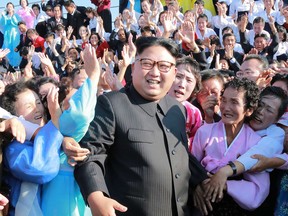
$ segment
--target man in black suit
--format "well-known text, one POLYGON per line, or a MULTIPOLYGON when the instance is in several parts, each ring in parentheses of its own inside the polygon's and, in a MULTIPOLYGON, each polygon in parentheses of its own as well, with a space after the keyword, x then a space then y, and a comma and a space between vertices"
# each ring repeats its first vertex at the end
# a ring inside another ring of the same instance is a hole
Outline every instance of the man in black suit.
POLYGON ((239 71, 241 63, 242 65, 244 55, 236 51, 234 51, 234 48, 236 43, 236 39, 234 34, 232 33, 227 33, 223 35, 223 47, 225 48, 221 49, 215 50, 215 54, 208 52, 206 54, 207 57, 210 56, 213 58, 210 68, 215 68, 216 54, 218 54, 220 55, 220 59, 224 59, 227 60, 229 67, 230 70, 234 71, 235 74, 235 76, 237 71, 239 71))
POLYGON ((61 5, 56 5, 53 10, 54 14, 54 17, 49 18, 47 21, 47 31, 48 33, 53 32, 55 33, 56 26, 59 24, 64 25, 62 26, 67 26, 67 21, 66 19, 62 17, 62 12, 61 5))
POLYGON ((91 152, 84 161, 78 162, 74 174, 84 197, 88 202, 93 215, 114 215, 117 210, 117 215, 138 216, 169 216, 176 215, 180 216, 189 215, 187 203, 189 189, 206 179, 206 173, 198 161, 187 152, 188 143, 185 128, 185 108, 167 94, 176 76, 175 62, 179 53, 178 46, 171 40, 153 37, 141 37, 136 40, 137 54, 132 75, 132 83, 118 92, 107 93, 99 97, 95 110, 95 116, 85 136, 80 144, 83 148, 88 148, 91 152))
POLYGON ((82 25, 87 26, 87 23, 85 19, 85 14, 83 14, 79 11, 78 11, 74 2, 70 0, 67 0, 64 4, 64 6, 67 12, 67 23, 66 28, 69 28, 67 27, 72 26, 73 30, 72 36, 74 36, 78 39, 80 39, 79 30, 82 25))
POLYGON ((20 41, 18 45, 14 50, 16 52, 20 51, 22 47, 26 46, 27 47, 31 46, 32 45, 32 41, 28 38, 26 34, 27 30, 27 27, 25 22, 24 21, 20 21, 19 23, 18 21, 18 28, 21 34, 20 35, 20 41))

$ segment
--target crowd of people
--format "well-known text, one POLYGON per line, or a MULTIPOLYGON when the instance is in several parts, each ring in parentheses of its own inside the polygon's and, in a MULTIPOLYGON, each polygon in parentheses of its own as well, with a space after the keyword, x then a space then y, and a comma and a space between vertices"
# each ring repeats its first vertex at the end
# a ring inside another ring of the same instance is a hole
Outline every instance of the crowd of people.
POLYGON ((178 0, 120 0, 119 14, 112 20, 110 0, 91 0, 91 5, 76 5, 73 0, 43 0, 30 6, 28 0, 19 0, 20 7, 17 11, 11 2, 7 3, 5 11, 0 13, 0 134, 1 150, 0 189, 0 209, 3 215, 39 216, 140 215, 170 216, 199 215, 238 215, 242 216, 273 215, 281 216, 288 215, 288 117, 287 113, 288 97, 288 1, 284 0, 196 0, 191 2, 178 0))

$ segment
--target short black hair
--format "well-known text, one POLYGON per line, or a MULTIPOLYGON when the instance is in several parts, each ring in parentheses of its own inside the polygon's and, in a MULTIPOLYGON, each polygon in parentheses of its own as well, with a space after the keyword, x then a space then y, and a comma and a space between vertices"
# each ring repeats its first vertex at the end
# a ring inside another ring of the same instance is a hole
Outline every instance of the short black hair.
POLYGON ((177 44, 171 39, 162 38, 154 37, 144 37, 140 36, 135 42, 135 43, 137 50, 137 55, 141 54, 144 50, 150 47, 155 46, 160 46, 166 49, 173 57, 177 58, 179 54, 179 49, 177 44))
POLYGON ((72 5, 75 5, 74 1, 70 0, 66 0, 64 3, 64 7, 68 7, 72 5))
POLYGON ((264 38, 267 42, 269 39, 267 35, 263 33, 259 33, 261 34, 257 34, 254 36, 254 40, 255 40, 260 37, 264 38))
POLYGON ((26 22, 24 21, 20 21, 16 24, 19 26, 22 24, 26 26, 26 22))
POLYGON ((267 58, 264 57, 260 55, 256 54, 249 54, 249 56, 248 54, 244 60, 243 60, 242 64, 247 61, 251 60, 252 59, 258 60, 260 64, 261 68, 262 66, 262 71, 268 69, 269 65, 267 58))
POLYGON ((215 79, 219 81, 223 86, 224 84, 224 78, 222 74, 216 70, 211 69, 208 69, 201 71, 201 79, 202 83, 207 80, 211 79, 215 79))
POLYGON ((278 110, 277 119, 281 119, 280 118, 286 111, 288 103, 287 95, 285 91, 282 88, 274 86, 269 86, 265 88, 264 88, 260 94, 260 100, 261 102, 261 98, 265 96, 272 96, 276 98, 280 99, 281 103, 281 104, 278 110))
POLYGON ((32 5, 32 9, 35 7, 37 7, 39 11, 41 11, 40 8, 39 4, 34 4, 32 5))
POLYGON ((274 76, 273 77, 270 83, 272 86, 275 82, 280 81, 281 81, 285 83, 288 90, 288 74, 277 74, 274 76))
POLYGON ((253 24, 258 23, 265 23, 265 20, 261 17, 257 17, 253 20, 253 24))

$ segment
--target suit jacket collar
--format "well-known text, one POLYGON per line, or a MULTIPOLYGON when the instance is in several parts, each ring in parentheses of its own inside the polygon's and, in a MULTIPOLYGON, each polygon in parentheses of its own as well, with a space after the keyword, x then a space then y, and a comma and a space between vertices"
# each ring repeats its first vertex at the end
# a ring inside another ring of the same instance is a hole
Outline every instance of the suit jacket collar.
POLYGON ((127 88, 127 89, 130 94, 132 101, 133 104, 140 106, 142 110, 152 117, 155 116, 155 115, 157 111, 162 113, 165 116, 168 110, 167 95, 158 102, 158 103, 154 101, 150 101, 143 98, 136 90, 132 84, 131 85, 131 86, 127 88))

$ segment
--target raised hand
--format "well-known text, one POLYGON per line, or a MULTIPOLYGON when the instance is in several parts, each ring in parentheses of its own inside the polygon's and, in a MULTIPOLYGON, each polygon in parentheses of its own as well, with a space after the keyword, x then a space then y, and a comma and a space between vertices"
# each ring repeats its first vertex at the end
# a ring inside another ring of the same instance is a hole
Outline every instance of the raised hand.
POLYGON ((83 52, 84 67, 88 77, 96 83, 98 83, 100 74, 100 67, 99 63, 97 59, 95 48, 93 48, 91 44, 86 44, 85 48, 83 52))
POLYGON ((59 129, 59 117, 61 116, 62 112, 60 108, 60 106, 58 100, 59 92, 58 94, 59 88, 56 87, 54 86, 48 90, 47 97, 47 99, 48 109, 51 116, 51 119, 54 125, 59 129))
POLYGON ((116 74, 115 74, 110 71, 110 69, 106 68, 106 71, 104 75, 104 78, 106 82, 109 86, 112 91, 116 91, 120 90, 123 86, 121 82, 119 80, 116 74))

